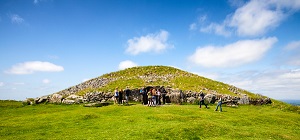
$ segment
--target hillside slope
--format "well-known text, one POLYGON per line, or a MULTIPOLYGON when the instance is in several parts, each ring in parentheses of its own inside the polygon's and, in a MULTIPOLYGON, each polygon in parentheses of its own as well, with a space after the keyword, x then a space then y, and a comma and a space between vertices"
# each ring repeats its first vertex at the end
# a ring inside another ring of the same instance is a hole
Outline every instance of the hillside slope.
POLYGON ((85 93, 98 91, 105 92, 109 92, 113 91, 117 87, 124 88, 128 86, 132 89, 136 89, 145 86, 161 86, 170 87, 174 89, 179 89, 185 91, 191 91, 198 92, 202 90, 206 93, 226 94, 233 96, 239 96, 246 95, 252 98, 258 98, 262 96, 254 94, 242 89, 237 88, 231 85, 216 81, 181 70, 176 68, 164 66, 140 66, 114 72, 109 73, 93 79, 87 81, 56 93, 64 96, 68 96, 73 94, 80 95, 84 95, 85 93))

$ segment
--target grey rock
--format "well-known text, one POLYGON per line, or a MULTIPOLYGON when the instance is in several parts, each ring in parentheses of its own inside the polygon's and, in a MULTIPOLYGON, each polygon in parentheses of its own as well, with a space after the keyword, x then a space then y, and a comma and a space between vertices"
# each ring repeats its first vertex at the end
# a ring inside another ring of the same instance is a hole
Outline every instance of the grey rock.
POLYGON ((30 105, 34 104, 35 99, 31 98, 28 98, 21 103, 24 105, 30 105))
POLYGON ((62 101, 63 96, 59 94, 52 94, 50 97, 49 102, 52 103, 61 103, 62 101))
POLYGON ((192 97, 188 97, 187 99, 187 103, 194 104, 196 100, 196 98, 192 97))
POLYGON ((247 95, 243 95, 243 96, 239 98, 241 99, 237 102, 240 104, 249 104, 250 103, 249 98, 247 95))
POLYGON ((214 94, 207 94, 206 96, 205 94, 204 100, 205 100, 209 103, 210 103, 214 104, 216 101, 216 95, 214 94))
POLYGON ((62 102, 62 103, 67 104, 75 104, 75 101, 73 100, 66 100, 65 98, 62 102))
POLYGON ((48 96, 43 96, 35 99, 34 102, 36 104, 44 103, 45 102, 49 101, 49 96, 47 95, 48 96))
POLYGON ((171 90, 171 93, 169 95, 170 101, 173 103, 180 104, 181 102, 181 96, 179 95, 181 95, 179 90, 178 89, 176 90, 171 90))
POLYGON ((69 96, 65 98, 68 100, 74 100, 79 99, 83 99, 83 97, 81 96, 73 95, 69 95, 69 96))
POLYGON ((98 102, 96 103, 94 103, 84 104, 84 107, 102 107, 104 105, 98 102))

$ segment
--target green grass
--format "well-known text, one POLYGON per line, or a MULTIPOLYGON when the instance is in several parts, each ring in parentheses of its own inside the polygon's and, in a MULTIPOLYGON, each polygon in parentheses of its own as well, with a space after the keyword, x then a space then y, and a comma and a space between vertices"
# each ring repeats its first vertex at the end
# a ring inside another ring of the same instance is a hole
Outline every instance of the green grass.
POLYGON ((122 106, 112 105, 104 107, 94 108, 87 108, 80 105, 53 105, 53 104, 29 106, 22 106, 22 102, 0 101, 0 139, 294 139, 300 139, 300 114, 294 112, 284 111, 272 105, 264 106, 248 106, 248 105, 237 107, 223 107, 224 112, 214 112, 215 105, 210 105, 210 109, 199 109, 197 105, 167 105, 159 107, 148 107, 137 104, 133 104, 130 106, 122 106))

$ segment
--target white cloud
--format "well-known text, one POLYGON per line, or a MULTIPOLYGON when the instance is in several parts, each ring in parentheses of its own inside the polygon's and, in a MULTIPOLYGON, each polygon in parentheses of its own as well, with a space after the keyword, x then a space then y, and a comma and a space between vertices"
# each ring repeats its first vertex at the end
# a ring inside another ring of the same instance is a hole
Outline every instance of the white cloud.
POLYGON ((242 0, 228 0, 229 4, 233 7, 240 7, 240 6, 244 5, 245 2, 242 0))
POLYGON ((167 31, 163 30, 162 29, 159 33, 153 34, 149 34, 145 36, 137 37, 132 38, 134 39, 130 39, 127 41, 128 47, 127 45, 126 53, 133 54, 131 55, 136 55, 140 53, 153 52, 158 53, 163 51, 167 49, 168 48, 172 48, 173 46, 167 43, 168 38, 169 34, 167 31))
POLYGON ((46 0, 33 0, 33 3, 36 5, 43 1, 48 1, 46 0))
POLYGON ((118 67, 119 70, 123 70, 124 69, 138 66, 139 65, 129 60, 124 61, 120 62, 119 66, 118 67))
POLYGON ((295 66, 300 66, 300 59, 299 61, 300 57, 299 56, 295 58, 291 58, 288 63, 289 64, 295 66))
POLYGON ((85 82, 91 79, 86 78, 81 81, 83 82, 85 82))
POLYGON ((218 35, 227 36, 233 31, 236 31, 237 35, 242 36, 257 36, 265 34, 268 31, 278 26, 283 20, 294 12, 300 9, 300 0, 251 0, 246 3, 239 3, 238 4, 236 0, 232 0, 228 2, 236 6, 244 4, 238 8, 237 8, 235 12, 227 15, 222 24, 212 23, 205 27, 202 27, 200 31, 203 32, 214 33, 218 35))
POLYGON ((178 69, 183 70, 183 69, 177 66, 171 65, 167 65, 170 67, 172 67, 178 69))
POLYGON ((265 32, 271 28, 276 27, 279 23, 285 16, 285 15, 282 10, 275 8, 273 4, 269 2, 261 0, 252 0, 243 6, 237 9, 233 15, 230 20, 229 26, 238 28, 237 29, 237 33, 242 36, 252 36, 264 34, 265 32))
POLYGON ((10 18, 12 23, 16 24, 20 24, 24 22, 24 19, 18 15, 16 14, 12 14, 14 15, 9 15, 10 18))
POLYGON ((12 67, 12 68, 6 71, 5 72, 9 74, 32 74, 32 73, 40 71, 41 72, 59 72, 64 70, 65 69, 61 66, 59 66, 49 62, 35 61, 30 61, 28 62, 20 63, 13 66, 12 67))
POLYGON ((190 23, 189 30, 196 30, 197 28, 197 24, 196 23, 192 23, 191 25, 190 23))
POLYGON ((257 71, 255 75, 247 75, 246 77, 244 72, 234 75, 228 75, 226 78, 225 76, 223 82, 229 83, 236 86, 250 91, 255 93, 259 93, 264 95, 270 97, 277 99, 300 99, 300 69, 295 69, 297 70, 277 70, 261 71, 257 71))
POLYGON ((300 48, 300 41, 293 41, 291 42, 283 48, 287 49, 285 50, 293 50, 299 48, 300 48))
POLYGON ((214 80, 219 78, 219 74, 211 72, 190 72, 192 73, 203 77, 213 79, 214 80))
POLYGON ((300 1, 298 0, 272 0, 274 1, 270 1, 270 3, 274 3, 277 7, 278 8, 284 9, 288 9, 296 11, 300 9, 300 1))
POLYGON ((230 44, 223 46, 217 47, 219 46, 206 46, 197 48, 197 49, 194 54, 193 54, 187 59, 192 63, 206 67, 229 67, 236 66, 252 62, 260 59, 272 46, 276 41, 277 43, 277 38, 275 37, 269 37, 271 38, 266 38, 254 40, 243 40, 230 44))
POLYGON ((199 16, 197 22, 191 23, 189 27, 189 30, 194 30, 192 31, 197 30, 198 26, 202 25, 206 20, 207 19, 207 15, 201 15, 203 16, 199 16))
POLYGON ((290 79, 299 79, 300 81, 300 69, 295 69, 297 70, 292 70, 289 72, 283 74, 279 76, 279 78, 290 79))
POLYGON ((281 50, 281 54, 280 58, 281 62, 285 62, 283 63, 288 65, 295 66, 300 66, 300 54, 299 56, 300 50, 300 42, 299 40, 297 41, 293 41, 289 43, 285 46, 284 47, 282 52, 281 50))
POLYGON ((43 78, 42 83, 47 84, 51 83, 50 82, 50 80, 48 79, 44 79, 43 78))
POLYGON ((2 82, 0 82, 0 87, 4 86, 4 83, 2 82))
POLYGON ((219 25, 221 24, 211 23, 210 25, 206 27, 203 27, 199 30, 202 32, 210 33, 212 32, 218 35, 226 36, 227 37, 231 35, 231 32, 230 32, 226 29, 225 24, 219 25))
POLYGON ((21 82, 16 82, 18 83, 13 83, 13 85, 25 85, 25 83, 21 82))

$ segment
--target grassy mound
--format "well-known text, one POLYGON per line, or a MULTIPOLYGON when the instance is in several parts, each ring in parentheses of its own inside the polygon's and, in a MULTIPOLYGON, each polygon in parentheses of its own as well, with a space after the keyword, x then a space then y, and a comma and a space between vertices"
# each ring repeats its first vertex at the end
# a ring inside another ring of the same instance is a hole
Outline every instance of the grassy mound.
MULTIPOLYGON (((171 87, 175 89, 177 88, 182 90, 189 91, 189 90, 198 92, 202 90, 207 93, 212 91, 216 92, 220 94, 226 94, 234 96, 240 96, 229 89, 233 87, 233 86, 220 82, 216 81, 194 74, 176 68, 164 66, 138 66, 140 67, 135 67, 106 74, 97 78, 102 78, 116 79, 103 86, 96 88, 89 87, 82 90, 77 93, 77 95, 83 95, 88 92, 97 91, 109 92, 114 90, 116 87, 123 88, 129 85, 131 89, 139 88, 143 86, 160 86, 171 87)), ((252 98, 257 98, 262 97, 249 92, 248 91, 236 88, 240 94, 246 94, 252 98)), ((95 78, 82 84, 88 83, 93 80, 98 79, 95 78)))

